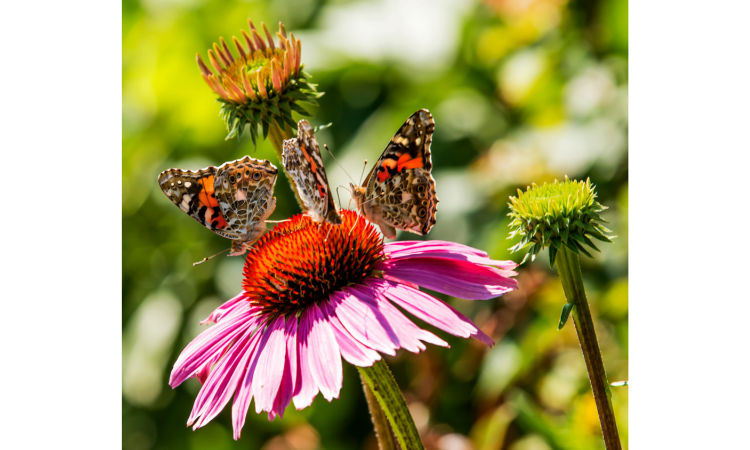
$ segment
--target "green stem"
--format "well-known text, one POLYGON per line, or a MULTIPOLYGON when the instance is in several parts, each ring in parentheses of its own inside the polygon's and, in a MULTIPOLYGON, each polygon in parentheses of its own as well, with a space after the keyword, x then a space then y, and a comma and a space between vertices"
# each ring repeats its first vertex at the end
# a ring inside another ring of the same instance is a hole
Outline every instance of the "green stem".
POLYGON ((371 414, 371 418, 375 429, 375 433, 379 446, 380 450, 398 450, 398 447, 384 411, 380 406, 375 396, 372 391, 368 386, 363 375, 360 374, 367 403, 371 414))
POLYGON ((385 362, 381 360, 376 362, 370 367, 358 367, 361 376, 367 387, 371 390, 384 412, 403 450, 424 450, 422 441, 413 419, 399 388, 393 376, 385 362))
POLYGON ((622 450, 618 432, 607 379, 584 287, 578 256, 563 245, 558 251, 555 261, 568 303, 573 303, 572 313, 577 334, 586 364, 599 416, 604 439, 607 450, 622 450))
MULTIPOLYGON (((294 137, 292 129, 287 125, 282 129, 275 123, 271 123, 269 127, 268 137, 278 156, 280 161, 283 161, 282 157, 283 151, 283 141, 294 137)), ((297 201, 301 209, 304 211, 304 205, 297 190, 296 183, 287 171, 282 169, 289 183, 297 201)))

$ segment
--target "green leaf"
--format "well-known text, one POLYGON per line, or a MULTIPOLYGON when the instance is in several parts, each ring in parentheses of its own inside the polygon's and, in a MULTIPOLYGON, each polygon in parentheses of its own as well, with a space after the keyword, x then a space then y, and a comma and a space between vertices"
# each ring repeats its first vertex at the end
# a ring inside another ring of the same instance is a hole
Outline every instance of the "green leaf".
POLYGON ((558 250, 562 248, 562 241, 560 237, 559 236, 555 236, 553 237, 552 238, 552 245, 558 249, 558 250))
POLYGON ((557 251, 558 251, 556 247, 552 244, 549 248, 549 256, 550 268, 554 270, 555 264, 557 251))
POLYGON ((290 108, 288 103, 283 101, 282 101, 277 105, 279 106, 281 110, 285 111, 287 113, 291 113, 291 108, 290 108))
POLYGON ((557 329, 558 331, 562 329, 566 323, 572 310, 574 306, 575 305, 571 303, 567 303, 563 306, 559 322, 557 329))
POLYGON ((319 103, 315 99, 308 97, 306 97, 300 100, 301 101, 307 103, 314 106, 319 106, 319 103))
POLYGON ((585 243, 581 234, 580 234, 576 231, 570 233, 570 236, 577 241, 581 243, 585 243))
POLYGON ((313 90, 307 89, 299 89, 301 93, 306 94, 306 98, 312 98, 316 99, 321 97, 326 93, 324 92, 318 92, 313 90))
POLYGON ((581 221, 577 219, 574 223, 576 225, 586 230, 586 231, 595 232, 595 230, 590 224, 582 222, 581 221))
POLYGON ((254 146, 257 150, 257 126, 256 124, 252 124, 254 125, 250 127, 251 137, 254 146))
POLYGON ((286 127, 285 126, 283 118, 278 115, 274 115, 272 116, 275 121, 282 130, 286 127))
POLYGON ((604 219, 598 215, 595 215, 593 218, 593 220, 595 220, 599 222, 605 223, 609 223, 610 222, 604 219))
POLYGON ((523 265, 529 258, 530 257, 530 253, 526 253, 526 254, 522 260, 519 264, 519 265, 523 265))
POLYGON ((601 241, 611 243, 613 242, 610 239, 603 235, 599 233, 590 233, 591 237, 592 237, 601 241))
POLYGON ((592 248, 598 252, 600 252, 600 251, 588 237, 584 234, 585 235, 582 235, 587 245, 592 248))
POLYGON ((290 98, 293 99, 302 99, 306 98, 306 96, 298 90, 292 90, 285 93, 285 96, 290 98))
POLYGON ((576 241, 570 240, 566 242, 565 241, 565 246, 571 250, 578 255, 580 255, 579 251, 575 244, 573 243, 576 241))
POLYGON ((292 118, 291 115, 284 114, 283 116, 283 120, 288 124, 289 124, 292 129, 298 128, 297 127, 297 125, 292 118))
POLYGON ((571 241, 578 249, 580 251, 590 258, 594 258, 593 257, 581 244, 576 241, 571 241))
POLYGON ((311 114, 303 108, 297 104, 295 103, 291 104, 291 108, 295 111, 299 113, 300 115, 308 117, 312 117, 312 114, 311 114))
POLYGON ((281 115, 280 111, 279 110, 273 103, 269 103, 268 108, 276 115, 281 115))
POLYGON ((264 140, 267 139, 268 134, 269 130, 269 125, 268 121, 262 121, 262 128, 263 138, 264 140))
POLYGON ((330 123, 322 125, 317 126, 313 128, 313 131, 316 133, 332 126, 332 122, 330 122, 330 123))
POLYGON ((560 235, 562 239, 563 243, 567 244, 568 242, 568 233, 567 229, 563 228, 560 231, 560 235))
POLYGON ((599 232, 606 233, 612 232, 613 231, 599 224, 596 224, 595 227, 599 232))

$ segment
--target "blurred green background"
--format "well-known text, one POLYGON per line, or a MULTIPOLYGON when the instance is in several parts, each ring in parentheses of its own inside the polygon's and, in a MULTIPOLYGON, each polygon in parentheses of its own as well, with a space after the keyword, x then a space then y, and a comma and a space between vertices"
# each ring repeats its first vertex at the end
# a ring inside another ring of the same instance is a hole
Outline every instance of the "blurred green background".
MULTIPOLYGON (((171 166, 192 170, 249 155, 281 164, 267 141, 254 148, 248 136, 228 142, 215 97, 202 80, 194 59, 220 37, 238 36, 248 17, 273 29, 280 20, 302 40, 302 60, 323 95, 312 125, 334 124, 318 134, 318 141, 328 145, 351 176, 359 180, 363 159, 375 160, 403 121, 418 108, 429 108, 437 122, 432 148, 439 199, 438 221, 428 238, 452 240, 486 250, 493 258, 521 260, 508 252, 507 198, 520 187, 565 177, 591 179, 598 186, 599 200, 611 208, 603 214, 618 238, 591 259, 583 258, 584 277, 610 382, 628 379, 628 329, 627 0, 341 1, 292 0, 269 1, 125 0, 123 6, 123 353, 122 396, 123 448, 127 450, 172 449, 377 449, 357 371, 345 363, 344 386, 339 399, 329 403, 318 395, 312 407, 299 412, 290 407, 284 419, 271 422, 251 410, 240 442, 231 440, 231 407, 196 433, 184 427, 200 384, 193 379, 174 390, 167 385, 168 373, 181 349, 204 328, 197 324, 214 308, 240 291, 242 258, 218 258, 195 268, 191 263, 229 247, 229 241, 210 232, 182 213, 160 192, 155 178, 171 166)), ((472 302, 444 297, 498 342, 492 349, 433 330, 452 345, 450 350, 431 346, 419 356, 403 351, 389 361, 429 450, 491 450, 600 449, 604 447, 582 355, 571 323, 559 332, 556 327, 564 297, 557 275, 548 268, 545 250, 537 261, 520 268, 519 290, 492 301, 472 302)), ((285 178, 279 177, 276 188, 278 205, 271 219, 283 219, 299 212, 285 178)), ((623 444, 628 442, 628 387, 613 388, 613 400, 623 444)), ((331 185, 348 185, 349 177, 329 157, 325 161, 331 185)), ((399 239, 419 239, 414 235, 400 232, 399 239)), ((343 207, 350 199, 341 188, 343 207)))

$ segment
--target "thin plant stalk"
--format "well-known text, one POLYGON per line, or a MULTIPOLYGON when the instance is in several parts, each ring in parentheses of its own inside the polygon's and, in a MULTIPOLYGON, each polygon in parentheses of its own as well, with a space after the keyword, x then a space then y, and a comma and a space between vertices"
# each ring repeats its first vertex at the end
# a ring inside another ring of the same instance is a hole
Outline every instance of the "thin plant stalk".
MULTIPOLYGON (((361 377, 366 385, 372 392, 386 416, 395 434, 402 449, 407 450, 425 450, 422 441, 413 419, 395 379, 384 361, 380 360, 375 362, 371 367, 358 367, 361 377)), ((386 433, 379 431, 377 436, 383 449, 383 438, 386 433)))
POLYGON ((584 357, 596 404, 605 443, 607 450, 622 450, 611 399, 611 394, 588 303, 585 292, 579 261, 579 256, 563 245, 558 249, 555 261, 568 303, 573 304, 572 313, 576 331, 584 357))
POLYGON ((379 450, 398 450, 399 448, 385 414, 373 392, 368 386, 363 375, 359 374, 363 385, 363 389, 374 427, 375 431, 375 435, 379 445, 379 450))

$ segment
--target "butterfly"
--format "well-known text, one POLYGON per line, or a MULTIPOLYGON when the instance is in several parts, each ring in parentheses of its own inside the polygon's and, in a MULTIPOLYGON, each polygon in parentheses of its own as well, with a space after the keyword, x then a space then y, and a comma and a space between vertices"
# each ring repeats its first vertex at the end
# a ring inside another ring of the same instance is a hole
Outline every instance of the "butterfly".
POLYGON ((287 172, 295 182, 298 193, 304 204, 305 209, 314 222, 321 223, 325 222, 335 225, 342 224, 342 219, 336 209, 323 164, 321 152, 314 135, 313 129, 306 120, 299 120, 298 125, 298 133, 296 138, 283 141, 282 161, 287 172))
POLYGON ((435 126, 433 118, 428 110, 422 109, 412 114, 400 128, 391 140, 361 186, 350 184, 352 194, 357 206, 357 210, 370 222, 378 225, 385 237, 393 240, 396 236, 396 228, 421 235, 427 234, 435 224, 438 199, 436 194, 435 181, 431 175, 432 165, 430 147, 435 126))
POLYGON ((259 239, 265 230, 265 222, 274 210, 276 205, 276 198, 272 197, 278 172, 277 168, 268 161, 245 156, 244 158, 222 164, 218 167, 211 166, 195 171, 183 170, 175 168, 166 170, 159 175, 158 180, 160 187, 166 196, 183 211, 218 235, 232 240, 230 256, 241 255, 259 239))

